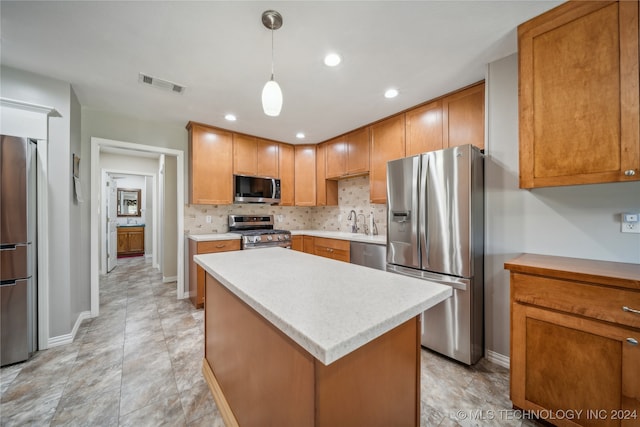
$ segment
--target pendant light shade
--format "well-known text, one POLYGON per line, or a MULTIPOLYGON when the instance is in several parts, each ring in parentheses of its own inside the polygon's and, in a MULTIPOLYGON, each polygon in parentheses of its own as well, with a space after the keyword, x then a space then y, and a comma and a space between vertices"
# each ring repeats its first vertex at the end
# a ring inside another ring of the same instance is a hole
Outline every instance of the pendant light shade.
POLYGON ((262 104, 263 110, 266 115, 274 117, 279 116, 282 108, 283 100, 283 95, 280 86, 274 79, 274 53, 273 32, 281 27, 283 22, 282 17, 277 11, 269 10, 262 13, 262 22, 265 27, 271 30, 271 42, 272 46, 271 53, 271 78, 264 86, 262 92, 262 104))
POLYGON ((281 111, 283 102, 283 97, 281 89, 278 83, 274 79, 273 81, 273 75, 271 79, 266 83, 262 91, 262 102, 263 110, 266 115, 275 117, 279 115, 281 111))

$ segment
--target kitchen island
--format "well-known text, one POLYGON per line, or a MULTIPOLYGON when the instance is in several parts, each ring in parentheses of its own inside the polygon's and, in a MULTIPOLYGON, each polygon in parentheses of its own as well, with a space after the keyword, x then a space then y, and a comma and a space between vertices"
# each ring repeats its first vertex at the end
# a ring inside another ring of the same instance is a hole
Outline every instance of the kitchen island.
POLYGON ((205 313, 205 354, 203 372, 227 426, 418 426, 420 406, 420 313, 452 295, 449 287, 281 248, 256 250, 200 255, 193 258, 206 272, 205 313))

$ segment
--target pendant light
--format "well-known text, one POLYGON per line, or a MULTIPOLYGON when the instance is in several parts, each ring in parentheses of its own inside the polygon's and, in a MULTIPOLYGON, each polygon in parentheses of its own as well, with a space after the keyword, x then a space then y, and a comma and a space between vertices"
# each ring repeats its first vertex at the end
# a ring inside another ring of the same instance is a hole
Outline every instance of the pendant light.
POLYGON ((266 115, 275 117, 279 115, 282 108, 283 98, 282 92, 279 85, 274 79, 274 51, 273 32, 281 27, 283 22, 282 17, 277 11, 272 10, 268 10, 262 13, 262 22, 265 27, 271 30, 271 43, 272 47, 271 52, 271 76, 269 81, 264 86, 262 93, 262 104, 263 110, 266 115))

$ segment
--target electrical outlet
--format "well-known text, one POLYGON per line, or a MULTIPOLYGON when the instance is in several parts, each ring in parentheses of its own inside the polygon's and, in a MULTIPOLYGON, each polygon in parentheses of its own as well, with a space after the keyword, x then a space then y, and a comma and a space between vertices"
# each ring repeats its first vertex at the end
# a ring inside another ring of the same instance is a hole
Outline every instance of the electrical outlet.
POLYGON ((622 220, 621 223, 621 233, 635 233, 640 234, 640 215, 637 213, 624 213, 620 215, 622 220))
POLYGON ((212 223, 212 216, 208 215, 206 217, 206 223, 212 223))

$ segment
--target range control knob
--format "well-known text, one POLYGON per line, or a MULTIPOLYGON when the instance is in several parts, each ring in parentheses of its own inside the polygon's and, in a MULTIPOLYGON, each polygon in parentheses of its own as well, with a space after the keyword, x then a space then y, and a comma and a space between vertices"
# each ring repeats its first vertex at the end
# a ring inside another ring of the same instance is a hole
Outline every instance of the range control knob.
POLYGON ((270 235, 268 235, 267 238, 268 241, 272 241, 273 239, 274 238, 270 235))
POLYGON ((259 242, 262 240, 261 237, 262 236, 255 236, 254 239, 254 243, 259 242))
POLYGON ((278 235, 277 238, 278 241, 282 241, 283 240, 283 236, 282 235, 278 235))

